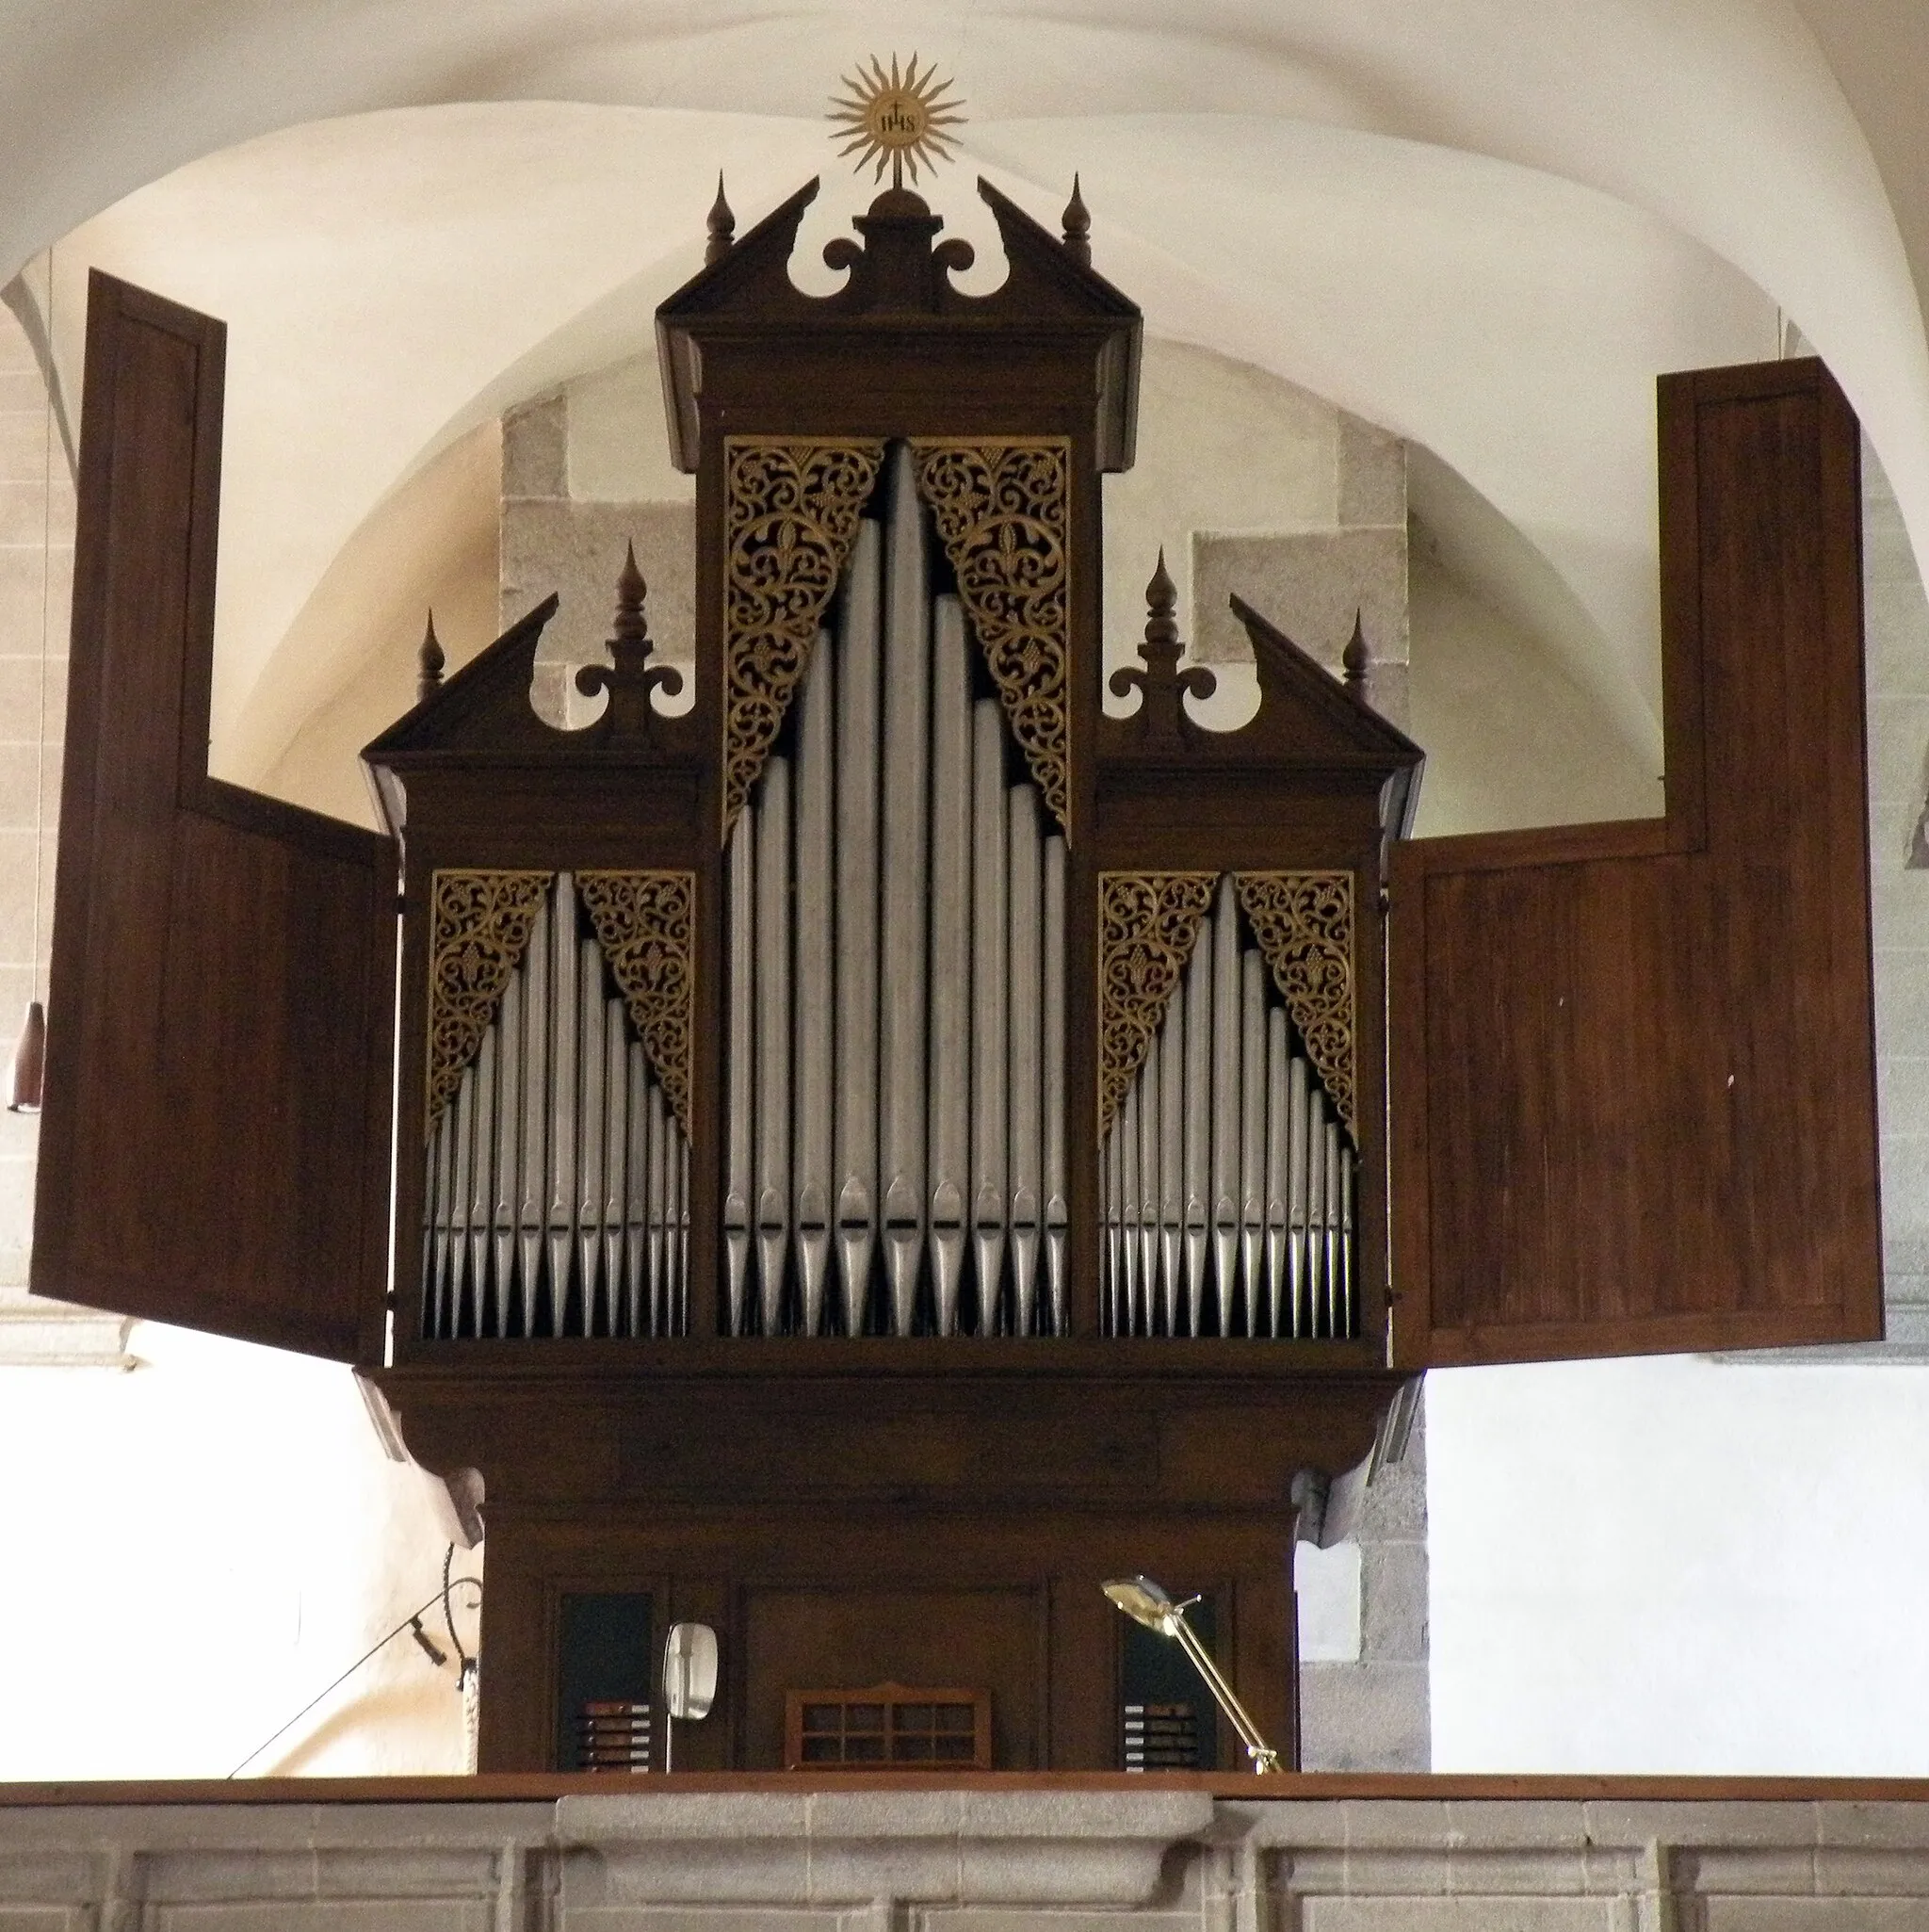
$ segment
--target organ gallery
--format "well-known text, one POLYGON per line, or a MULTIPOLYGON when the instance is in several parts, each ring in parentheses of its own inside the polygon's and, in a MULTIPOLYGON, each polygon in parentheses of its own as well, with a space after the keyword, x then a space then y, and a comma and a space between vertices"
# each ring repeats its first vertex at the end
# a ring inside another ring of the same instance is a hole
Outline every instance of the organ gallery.
POLYGON ((1368 635, 1337 677, 1244 603, 1258 704, 1243 724, 1208 730, 1162 560, 1146 557, 1147 617, 1105 704, 1100 479, 1133 463, 1141 313, 1096 271, 1081 197, 1055 233, 985 184, 1005 271, 989 294, 955 285, 971 254, 916 192, 895 185, 823 252, 839 290, 802 294, 791 266, 811 185, 739 235, 720 197, 705 266, 657 315, 671 448, 697 486, 694 671, 659 661, 639 572, 611 584, 610 659, 577 675, 590 722, 564 730, 529 701, 549 599, 422 699, 364 753, 385 826, 373 835, 212 780, 205 771, 223 348, 220 324, 99 276, 89 323, 73 656, 35 1272, 40 1292, 333 1356, 365 1372, 426 1468, 480 1471, 490 1526, 482 1768, 575 1768, 602 1708, 647 1699, 596 1675, 610 1646, 646 1657, 679 1620, 721 1634, 717 1712, 676 1738, 679 1769, 839 1763, 868 1686, 936 1762, 1090 1771, 1143 1762, 1149 1709, 1178 1763, 1235 1765, 1239 1745, 1105 1602, 1102 1582, 1144 1571, 1187 1598, 1212 1649, 1274 1742, 1294 1735, 1293 1483, 1369 1457, 1402 1385, 1431 1364, 1855 1339, 1880 1327, 1854 418, 1817 363, 1669 376, 1660 391, 1667 810, 1653 820, 1454 839, 1410 838, 1423 754, 1367 702, 1368 635))

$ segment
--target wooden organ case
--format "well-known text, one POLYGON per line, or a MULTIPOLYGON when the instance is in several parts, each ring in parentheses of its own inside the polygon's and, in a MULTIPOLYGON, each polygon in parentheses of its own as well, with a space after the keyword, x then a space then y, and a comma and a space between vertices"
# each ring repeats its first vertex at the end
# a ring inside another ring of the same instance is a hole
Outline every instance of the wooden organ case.
POLYGON ((999 1768, 1118 1766, 1128 1632, 1097 1584, 1134 1570, 1202 1597, 1216 1650, 1275 1740, 1295 1735, 1290 1481, 1356 1465, 1402 1378, 1430 1362, 1849 1338, 1879 1331, 1854 419, 1818 364, 1668 378, 1662 389, 1668 813, 1653 821, 1407 842, 1420 751, 1251 609, 1259 708, 1239 730, 1203 730, 1161 568, 1122 718, 1101 708, 1100 476, 1131 463, 1141 318, 1088 259, 984 186, 1009 269, 989 296, 951 285, 970 254, 914 194, 887 191, 825 255, 846 285, 812 299, 788 275, 807 187, 738 241, 715 228, 708 266, 657 314, 673 453, 697 478, 697 640, 692 703, 653 657, 641 581, 624 573, 608 665, 579 674, 600 715, 562 731, 530 706, 540 606, 366 750, 390 836, 364 834, 209 780, 205 767, 222 345, 219 325, 97 276, 89 329, 71 712, 34 1285, 41 1291, 357 1360, 381 1387, 425 1466, 483 1473, 489 1533, 482 1768, 544 1769, 567 1755, 561 1634, 607 1608, 633 1634, 695 1617, 722 1633, 719 1712, 678 1736, 678 1769, 776 1768, 799 1687, 968 1685, 986 1692, 999 1768), (392 1250, 383 1267, 397 860, 402 888, 392 1250))

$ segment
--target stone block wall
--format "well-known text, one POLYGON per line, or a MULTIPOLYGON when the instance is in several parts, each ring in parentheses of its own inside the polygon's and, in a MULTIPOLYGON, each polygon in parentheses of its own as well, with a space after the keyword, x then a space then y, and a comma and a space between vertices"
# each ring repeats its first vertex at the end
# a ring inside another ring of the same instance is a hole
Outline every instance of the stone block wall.
MULTIPOLYGON (((1352 1539, 1357 1546, 1357 1655, 1322 1661, 1303 1660, 1300 1678, 1303 1769, 1311 1772, 1419 1772, 1431 1766, 1428 1564, 1424 1418, 1417 1415, 1403 1458, 1384 1466, 1365 1490, 1352 1539)), ((1330 1553, 1300 1547, 1297 1561, 1305 1567, 1330 1553)), ((1302 1595, 1302 1632, 1309 1620, 1302 1595)))
POLYGON ((1640 1794, 1449 1798, 1414 1784, 1400 1797, 1216 1798, 1202 1791, 996 1788, 915 1792, 568 1795, 539 1802, 147 1805, 0 1809, 0 1925, 33 1932, 136 1925, 160 1932, 1911 1932, 1929 1921, 1929 1804, 1809 1795, 1778 1802, 1659 1800, 1640 1794))
MULTIPOLYGON (((573 416, 593 403, 599 391, 593 380, 538 398, 503 417, 500 595, 504 629, 552 593, 561 601, 539 645, 532 702, 545 720, 575 728, 590 722, 607 700, 584 698, 574 685, 574 672, 583 664, 610 661, 607 646, 626 545, 633 543, 647 585, 646 616, 660 660, 689 672, 693 661, 694 511, 689 501, 597 497, 587 494, 604 479, 571 461, 573 416)), ((684 694, 665 708, 675 709, 694 697, 688 680, 684 694)))

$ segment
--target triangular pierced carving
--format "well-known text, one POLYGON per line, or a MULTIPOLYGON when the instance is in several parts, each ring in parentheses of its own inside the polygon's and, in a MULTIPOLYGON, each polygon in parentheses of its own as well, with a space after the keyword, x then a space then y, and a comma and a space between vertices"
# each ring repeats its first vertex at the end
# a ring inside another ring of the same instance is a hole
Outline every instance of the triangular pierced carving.
POLYGON ((1220 875, 1209 870, 1148 873, 1102 872, 1099 877, 1099 1132, 1107 1132, 1159 1032, 1173 997, 1194 950, 1220 875))
POLYGON ((724 658, 724 840, 747 800, 780 730, 823 616, 848 560, 861 512, 873 492, 885 446, 879 439, 831 440, 731 436, 725 442, 724 658))
POLYGON ((1046 803, 1069 838, 1071 777, 1069 754, 1070 590, 1068 548, 1070 444, 1062 436, 1023 439, 912 439, 919 493, 930 507, 958 582, 959 593, 1015 737, 1046 803))
POLYGON ((577 887, 607 962, 624 998, 629 1016, 662 1090, 686 1135, 690 1135, 691 1024, 693 1007, 695 874, 679 870, 589 871, 576 874, 577 887))
POLYGON ((436 870, 432 885, 426 1127, 431 1132, 495 1018, 505 987, 527 950, 533 926, 553 878, 551 872, 513 870, 436 870))
POLYGON ((1240 903, 1292 1021, 1340 1119, 1355 1143, 1356 1024, 1354 966, 1354 886, 1351 871, 1297 870, 1272 872, 1238 872, 1234 876, 1240 903))

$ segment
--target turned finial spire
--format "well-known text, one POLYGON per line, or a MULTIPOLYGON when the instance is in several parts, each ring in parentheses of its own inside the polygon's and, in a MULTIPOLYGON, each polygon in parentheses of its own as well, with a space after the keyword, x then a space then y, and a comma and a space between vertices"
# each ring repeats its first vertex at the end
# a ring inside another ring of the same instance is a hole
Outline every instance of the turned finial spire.
POLYGON ((625 560, 618 578, 616 607, 610 646, 621 664, 625 648, 644 646, 646 656, 650 642, 644 608, 647 587, 635 557, 634 544, 632 539, 627 544, 625 560))
POLYGON ((432 696, 442 686, 446 657, 435 631, 431 608, 429 613, 425 634, 418 652, 418 672, 417 703, 423 703, 432 696))
POLYGON ((1146 588, 1147 618, 1144 633, 1145 645, 1151 648, 1141 653, 1149 663, 1162 658, 1175 664, 1180 655, 1178 630, 1175 616, 1177 598, 1175 586, 1167 569, 1161 546, 1159 552, 1155 572, 1146 588))
POLYGON ((1342 655, 1345 689, 1358 701, 1365 702, 1367 695, 1366 687, 1370 659, 1363 632, 1363 611, 1356 606, 1355 625, 1342 655))
POLYGON ((706 219, 707 240, 705 258, 706 266, 714 265, 729 252, 734 244, 735 216, 725 197, 723 176, 720 170, 716 198, 706 219))
POLYGON ((657 716, 653 695, 658 689, 673 697, 682 690, 682 674, 673 668, 651 663, 655 646, 649 635, 645 608, 647 585, 636 560, 633 539, 626 546, 625 559, 618 577, 615 612, 608 645, 613 663, 582 665, 575 674, 575 688, 588 697, 608 690, 610 702, 593 728, 609 738, 633 739, 648 734, 657 716))
POLYGON ((1081 195, 1078 176, 1076 172, 1071 197, 1062 215, 1062 244, 1067 255, 1081 266, 1090 268, 1092 258, 1090 242, 1091 218, 1081 195))

